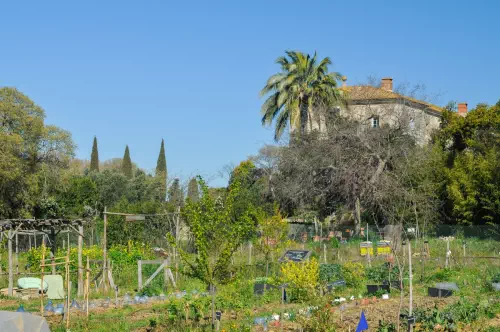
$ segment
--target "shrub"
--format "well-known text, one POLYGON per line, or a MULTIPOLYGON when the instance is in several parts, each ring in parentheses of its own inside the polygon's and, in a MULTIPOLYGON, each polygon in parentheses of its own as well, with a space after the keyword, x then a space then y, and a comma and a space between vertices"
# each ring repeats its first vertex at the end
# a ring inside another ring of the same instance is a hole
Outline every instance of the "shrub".
POLYGON ((336 321, 331 305, 328 304, 312 312, 312 315, 301 316, 297 316, 297 322, 299 322, 303 330, 306 331, 332 332, 336 331, 335 325, 336 321))
POLYGON ((390 280, 400 280, 399 269, 396 265, 391 270, 388 263, 384 263, 384 264, 377 266, 370 267, 366 269, 366 273, 367 279, 372 281, 379 282, 390 280))
POLYGON ((454 273, 454 271, 448 268, 443 268, 445 269, 439 269, 434 273, 428 277, 428 281, 449 281, 453 275, 454 273))
POLYGON ((312 258, 304 262, 295 262, 291 261, 284 263, 281 269, 284 283, 289 283, 289 288, 291 291, 292 299, 300 301, 308 299, 316 294, 316 288, 319 283, 319 262, 314 258, 312 258))
POLYGON ((355 288, 359 287, 362 283, 365 278, 365 269, 363 265, 358 262, 346 262, 342 267, 342 273, 347 286, 355 288))
POLYGON ((342 279, 342 269, 341 265, 337 264, 321 264, 319 268, 319 279, 323 282, 330 282, 342 279))

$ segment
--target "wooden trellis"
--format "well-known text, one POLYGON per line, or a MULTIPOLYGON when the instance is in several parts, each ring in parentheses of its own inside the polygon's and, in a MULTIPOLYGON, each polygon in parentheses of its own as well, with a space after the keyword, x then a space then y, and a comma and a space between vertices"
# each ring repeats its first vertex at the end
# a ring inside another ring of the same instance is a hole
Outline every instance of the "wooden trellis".
MULTIPOLYGON (((71 230, 78 234, 78 296, 83 295, 83 264, 82 260, 83 240, 84 236, 83 231, 83 225, 88 221, 84 219, 8 219, 4 220, 0 220, 0 233, 7 232, 8 248, 8 295, 13 296, 14 271, 13 264, 13 240, 17 238, 19 234, 23 235, 34 234, 44 234, 50 239, 52 255, 55 255, 56 249, 56 235, 62 231, 69 232, 71 230)), ((55 265, 51 265, 53 275, 55 272, 55 265)), ((17 262, 18 247, 16 244, 16 260, 17 262)))

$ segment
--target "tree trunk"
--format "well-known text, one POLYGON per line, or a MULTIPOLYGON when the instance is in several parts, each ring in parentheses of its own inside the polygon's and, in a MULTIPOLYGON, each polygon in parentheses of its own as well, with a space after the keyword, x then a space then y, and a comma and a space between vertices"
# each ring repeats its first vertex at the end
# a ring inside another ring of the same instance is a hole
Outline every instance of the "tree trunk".
POLYGON ((216 329, 215 328, 215 292, 214 285, 212 284, 210 284, 210 288, 212 299, 211 305, 212 317, 212 330, 216 329))
POLYGON ((361 225, 361 214, 360 201, 359 197, 356 198, 355 207, 355 229, 354 234, 356 235, 360 233, 361 225))
POLYGON ((387 162, 386 160, 379 158, 379 162, 376 170, 370 180, 370 183, 373 184, 376 182, 383 171, 387 162))

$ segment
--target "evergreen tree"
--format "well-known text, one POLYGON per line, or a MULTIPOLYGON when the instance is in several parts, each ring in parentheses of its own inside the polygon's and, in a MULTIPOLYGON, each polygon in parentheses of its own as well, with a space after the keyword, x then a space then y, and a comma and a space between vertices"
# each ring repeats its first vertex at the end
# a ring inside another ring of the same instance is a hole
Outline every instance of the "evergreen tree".
POLYGON ((180 181, 177 177, 173 182, 169 189, 168 195, 169 197, 169 203, 173 205, 175 207, 183 206, 184 200, 182 189, 180 185, 180 181))
POLYGON ((122 167, 121 165, 122 173, 128 178, 132 178, 133 174, 131 158, 130 159, 130 154, 128 145, 127 144, 122 162, 122 167))
POLYGON ((99 156, 98 151, 97 140, 96 136, 94 136, 93 145, 91 155, 90 171, 97 172, 99 172, 99 156))
POLYGON ((200 197, 199 196, 199 189, 198 184, 196 178, 192 178, 189 183, 188 186, 187 198, 194 203, 198 201, 200 197))
POLYGON ((158 179, 159 179, 161 187, 161 193, 162 201, 164 201, 166 197, 167 187, 167 169, 165 151, 164 144, 164 140, 162 139, 160 151, 157 162, 156 170, 155 174, 158 179))
POLYGON ((167 173, 167 168, 165 152, 164 144, 164 140, 162 139, 160 151, 157 161, 156 172, 155 171, 156 176, 164 176, 166 179, 167 173))

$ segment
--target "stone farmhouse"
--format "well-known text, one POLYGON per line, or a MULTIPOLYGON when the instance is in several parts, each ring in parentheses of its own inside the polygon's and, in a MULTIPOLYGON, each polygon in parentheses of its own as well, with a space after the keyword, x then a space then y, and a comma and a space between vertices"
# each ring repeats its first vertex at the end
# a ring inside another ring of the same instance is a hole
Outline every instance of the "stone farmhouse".
MULTIPOLYGON (((441 121, 442 108, 427 102, 403 95, 393 91, 393 78, 382 78, 380 87, 364 85, 352 86, 346 86, 346 78, 342 89, 348 94, 348 102, 346 108, 338 108, 334 111, 340 112, 341 115, 353 118, 368 127, 375 128, 386 125, 393 126, 398 126, 407 130, 413 135, 419 144, 424 144, 430 141, 433 130, 439 129, 441 121)), ((460 103, 458 106, 458 115, 465 116, 467 113, 467 103, 460 103)), ((321 121, 313 121, 311 129, 321 131, 324 127, 321 121)))

